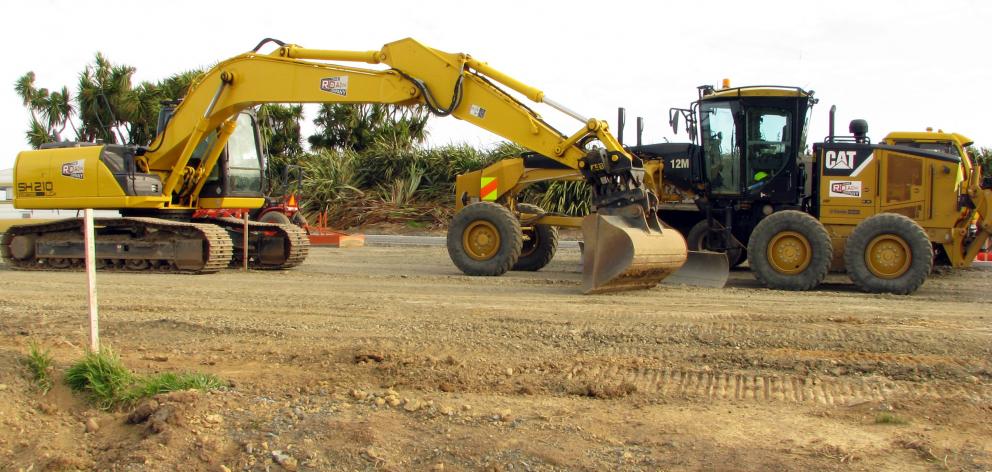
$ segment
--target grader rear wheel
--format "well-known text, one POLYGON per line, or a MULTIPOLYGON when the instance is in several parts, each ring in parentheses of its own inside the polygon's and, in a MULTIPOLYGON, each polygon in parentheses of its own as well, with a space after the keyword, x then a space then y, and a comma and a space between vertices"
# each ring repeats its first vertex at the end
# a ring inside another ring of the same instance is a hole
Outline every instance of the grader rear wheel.
MULTIPOLYGON (((524 234, 528 237, 523 242, 521 254, 512 270, 525 271, 537 271, 547 265, 554 257, 558 244, 559 236, 557 227, 546 225, 533 225, 529 228, 524 230, 524 234)), ((521 213, 540 214, 544 211, 535 205, 521 203, 516 206, 521 213)))
POLYGON ((693 226, 686 235, 686 241, 689 251, 713 251, 725 253, 730 267, 735 267, 743 263, 746 259, 746 249, 742 246, 735 247, 725 251, 715 251, 714 244, 710 244, 710 233, 708 221, 704 219, 693 226))
POLYGON ((933 259, 932 245, 924 229, 917 223, 906 216, 892 213, 883 213, 871 217, 863 221, 856 227, 847 240, 845 247, 844 259, 848 274, 858 287, 867 292, 886 292, 898 294, 909 294, 918 289, 924 282, 932 269, 933 259))
POLYGON ((829 270, 833 252, 829 235, 823 225, 810 215, 799 211, 787 210, 772 214, 761 221, 752 232, 747 249, 749 265, 756 278, 769 288, 788 290, 808 290, 817 286, 825 277, 829 270))
POLYGON ((489 202, 479 202, 467 206, 457 213, 450 224, 447 236, 447 247, 449 256, 455 265, 465 274, 476 276, 494 276, 503 274, 516 264, 520 256, 523 244, 520 224, 516 217, 507 209, 501 205, 489 202))

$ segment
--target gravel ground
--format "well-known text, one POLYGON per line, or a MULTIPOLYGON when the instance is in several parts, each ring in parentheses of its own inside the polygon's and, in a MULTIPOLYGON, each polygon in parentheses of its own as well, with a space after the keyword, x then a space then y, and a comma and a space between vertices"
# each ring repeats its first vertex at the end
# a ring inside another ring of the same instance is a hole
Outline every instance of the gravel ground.
POLYGON ((537 273, 512 273, 496 278, 465 277, 450 263, 443 247, 370 246, 352 249, 313 248, 307 263, 288 272, 225 272, 203 276, 107 273, 99 274, 102 338, 138 373, 191 370, 214 373, 231 384, 224 392, 163 394, 154 403, 104 412, 92 407, 60 383, 45 396, 33 388, 20 362, 33 341, 54 353, 57 379, 86 346, 85 276, 81 273, 23 272, 0 267, 0 470, 514 470, 989 470, 992 465, 992 324, 989 313, 992 270, 986 267, 936 274, 912 297, 861 294, 841 275, 832 275, 821 289, 806 294, 761 289, 747 271, 734 271, 727 289, 701 289, 663 285, 651 290, 598 296, 579 295, 578 249, 564 247, 550 266, 537 273))

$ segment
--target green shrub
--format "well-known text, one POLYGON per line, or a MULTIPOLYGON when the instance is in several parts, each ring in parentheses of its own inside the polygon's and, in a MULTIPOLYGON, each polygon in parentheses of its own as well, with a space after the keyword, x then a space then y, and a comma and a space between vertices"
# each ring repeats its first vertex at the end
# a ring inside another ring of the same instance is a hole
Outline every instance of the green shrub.
MULTIPOLYGON (((454 206, 453 193, 457 176, 484 168, 501 159, 521 155, 526 149, 506 141, 489 149, 481 150, 465 144, 457 144, 428 148, 401 146, 381 140, 360 152, 348 151, 324 151, 304 157, 305 174, 303 188, 305 211, 312 213, 326 212, 331 226, 342 228, 385 221, 396 222, 433 220, 435 227, 447 224, 454 206)), ((549 212, 583 217, 590 212, 591 189, 584 181, 560 181, 535 184, 524 191, 520 200, 538 205, 549 212)))
POLYGON ((557 213, 573 216, 586 216, 591 210, 591 187, 584 181, 556 181, 551 183, 540 199, 540 205, 546 212, 557 213))
POLYGON ((348 200, 364 193, 358 187, 358 181, 356 173, 356 163, 358 156, 354 152, 323 151, 316 154, 311 154, 303 161, 304 167, 304 176, 302 188, 303 202, 307 211, 315 213, 322 213, 339 202, 348 200))

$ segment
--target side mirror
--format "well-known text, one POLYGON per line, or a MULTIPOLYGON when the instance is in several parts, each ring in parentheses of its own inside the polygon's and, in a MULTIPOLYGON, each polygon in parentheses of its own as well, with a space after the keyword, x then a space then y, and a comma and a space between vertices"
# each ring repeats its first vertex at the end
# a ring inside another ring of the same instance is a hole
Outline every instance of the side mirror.
POLYGON ((670 124, 672 128, 674 134, 678 133, 679 118, 680 114, 677 110, 672 110, 670 117, 670 124))

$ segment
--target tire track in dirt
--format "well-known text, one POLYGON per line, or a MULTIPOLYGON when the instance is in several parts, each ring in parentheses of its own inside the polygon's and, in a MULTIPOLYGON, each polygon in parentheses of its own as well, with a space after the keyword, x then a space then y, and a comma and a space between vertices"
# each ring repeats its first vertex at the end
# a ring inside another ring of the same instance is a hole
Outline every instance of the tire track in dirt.
POLYGON ((990 337, 982 333, 958 333, 954 343, 948 343, 942 333, 926 330, 894 330, 875 326, 837 327, 818 325, 783 327, 779 324, 764 326, 759 323, 716 322, 704 323, 625 324, 622 328, 597 324, 583 323, 571 331, 581 340, 602 345, 606 349, 622 353, 626 349, 632 349, 639 353, 644 354, 655 346, 700 344, 715 347, 780 348, 800 348, 812 350, 850 350, 855 346, 858 351, 877 354, 906 355, 918 354, 937 355, 971 354, 990 351, 990 337))
POLYGON ((985 405, 992 404, 992 392, 981 386, 970 385, 904 382, 873 378, 844 378, 828 379, 812 376, 769 375, 684 369, 627 368, 615 365, 603 366, 587 366, 577 363, 565 376, 565 382, 595 385, 631 385, 649 397, 692 399, 706 401, 743 401, 817 404, 828 406, 850 406, 862 403, 917 399, 938 400, 961 400, 985 405))

